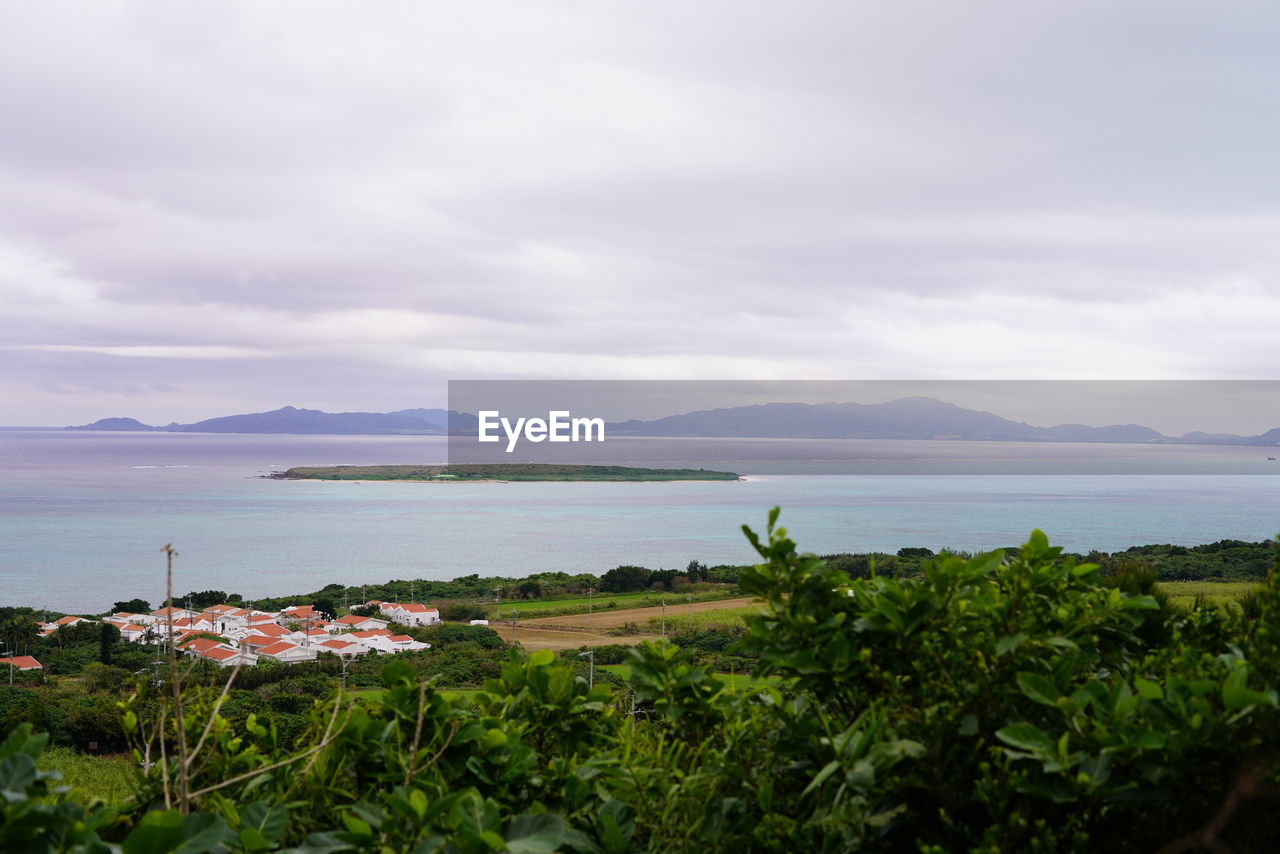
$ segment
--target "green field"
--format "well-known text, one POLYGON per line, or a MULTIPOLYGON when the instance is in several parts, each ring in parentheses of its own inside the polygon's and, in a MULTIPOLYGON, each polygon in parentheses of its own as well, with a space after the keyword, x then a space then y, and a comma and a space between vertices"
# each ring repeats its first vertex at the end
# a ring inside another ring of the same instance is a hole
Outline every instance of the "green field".
MULTIPOLYGON (((669 604, 665 627, 666 633, 670 634, 689 629, 703 629, 715 626, 744 626, 746 617, 761 613, 761 606, 757 605, 704 611, 689 614, 681 612, 680 608, 669 604)), ((661 633, 663 626, 662 618, 653 618, 648 621, 645 630, 654 633, 661 633)))
POLYGON ((1260 585, 1256 582, 1169 581, 1159 583, 1159 588, 1170 596, 1171 602, 1180 606, 1191 607, 1197 597, 1202 595, 1211 604, 1234 603, 1249 591, 1256 590, 1260 585))
POLYGON ((68 747, 56 746, 48 749, 39 759, 38 766, 41 770, 56 771, 62 775, 61 784, 72 786, 71 796, 73 800, 85 805, 96 799, 111 805, 120 805, 134 793, 133 782, 135 772, 129 759, 122 757, 105 757, 82 754, 68 747))
POLYGON ((554 481, 635 482, 658 481, 737 481, 740 477, 737 473, 695 469, 656 469, 616 466, 570 465, 546 465, 513 463, 456 466, 420 465, 297 467, 270 476, 275 479, 304 479, 354 481, 487 482, 504 481, 554 481))
MULTIPOLYGON (((586 595, 556 599, 536 599, 503 601, 500 606, 502 619, 509 619, 511 610, 515 610, 520 618, 529 619, 540 617, 564 616, 588 613, 589 608, 595 612, 606 612, 623 609, 660 606, 663 601, 663 594, 647 591, 619 594, 596 594, 590 601, 586 595)), ((695 603, 741 596, 736 590, 713 590, 689 594, 665 594, 668 608, 674 610, 677 602, 684 604, 686 595, 691 595, 695 603)), ((491 615, 494 606, 488 603, 491 615)))

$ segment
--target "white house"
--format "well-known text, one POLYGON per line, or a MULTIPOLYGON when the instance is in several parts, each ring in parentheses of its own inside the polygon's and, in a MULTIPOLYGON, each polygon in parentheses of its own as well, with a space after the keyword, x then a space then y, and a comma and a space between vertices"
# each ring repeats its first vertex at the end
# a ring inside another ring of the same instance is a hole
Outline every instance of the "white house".
POLYGON ((436 624, 441 622, 438 610, 421 604, 413 603, 382 603, 379 607, 381 613, 393 622, 407 626, 420 626, 436 624))
POLYGON ((145 640, 149 627, 133 623, 126 623, 122 624, 116 624, 120 630, 121 639, 128 642, 141 643, 145 640))
POLYGON ((309 621, 313 623, 324 619, 319 613, 315 611, 312 605, 298 605, 285 607, 280 613, 280 620, 302 623, 309 621))
POLYGON ((393 635, 390 631, 384 630, 359 631, 341 637, 345 639, 349 639, 358 643, 375 652, 392 654, 403 652, 420 650, 430 648, 429 644, 415 641, 409 635, 393 635))
POLYGON ((96 622, 82 617, 72 616, 65 616, 49 623, 40 624, 41 634, 47 636, 51 635, 60 628, 82 624, 96 622))
MULTIPOLYGON (((173 634, 177 636, 183 633, 215 632, 215 627, 212 621, 200 615, 192 617, 176 618, 172 621, 173 634)), ((167 638, 170 627, 170 621, 166 618, 154 623, 153 628, 157 635, 167 638)))
POLYGON ((317 658, 317 649, 299 646, 287 641, 278 641, 256 649, 259 656, 266 657, 285 663, 293 663, 301 661, 311 661, 317 658))
POLYGON ((258 656, 243 650, 237 650, 224 646, 219 646, 201 654, 202 657, 212 660, 225 667, 233 666, 240 664, 247 666, 257 664, 258 656))
POLYGON ((184 608, 175 607, 171 608, 163 608, 152 611, 151 615, 158 622, 168 621, 171 611, 172 617, 175 621, 181 619, 188 619, 196 616, 196 612, 184 608))
POLYGON ((197 637, 184 641, 179 640, 178 644, 185 653, 214 661, 223 666, 233 666, 237 664, 250 665, 256 664, 258 656, 248 650, 236 649, 227 644, 219 642, 210 638, 197 637))
POLYGON ((362 655, 366 655, 370 652, 370 648, 357 642, 344 640, 340 638, 330 638, 314 644, 312 648, 318 653, 323 652, 331 652, 342 657, 350 657, 362 655))
POLYGON ((308 631, 300 630, 294 632, 288 636, 288 641, 298 644, 314 644, 330 638, 330 634, 322 628, 313 628, 308 631))
POLYGON ((359 631, 366 631, 378 629, 385 630, 389 624, 389 621, 371 617, 362 617, 355 615, 348 615, 335 620, 334 623, 342 627, 340 631, 354 630, 359 631))
POLYGON ((295 636, 286 628, 272 624, 273 625, 255 627, 254 629, 231 633, 229 636, 238 641, 240 647, 256 649, 280 642, 292 642, 295 636))
POLYGON ((246 627, 254 613, 251 609, 237 608, 230 608, 226 606, 214 606, 202 612, 202 618, 207 619, 213 624, 215 630, 222 633, 246 627))

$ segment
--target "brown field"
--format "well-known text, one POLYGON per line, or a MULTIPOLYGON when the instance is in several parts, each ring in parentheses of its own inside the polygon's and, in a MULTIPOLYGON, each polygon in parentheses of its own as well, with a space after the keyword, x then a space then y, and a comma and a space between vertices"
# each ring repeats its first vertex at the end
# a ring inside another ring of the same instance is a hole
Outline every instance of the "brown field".
MULTIPOLYGON (((556 651, 575 649, 584 646, 592 647, 613 644, 635 645, 645 640, 657 639, 657 635, 647 634, 620 636, 606 635, 588 631, 579 631, 530 625, 526 623, 517 623, 514 639, 529 651, 545 649, 556 651)), ((500 633, 503 640, 510 640, 512 636, 510 625, 502 626, 495 623, 490 626, 500 633)))
MULTIPOLYGON (((517 634, 522 626, 537 627, 565 627, 585 629, 599 629, 618 628, 630 623, 643 627, 652 619, 661 619, 663 607, 653 607, 597 611, 590 615, 584 614, 529 619, 518 623, 517 634)), ((749 606, 758 601, 750 597, 733 599, 706 601, 690 605, 673 597, 665 609, 668 619, 714 610, 740 608, 749 606)), ((641 638, 626 640, 614 637, 609 642, 620 643, 638 642, 641 638)))

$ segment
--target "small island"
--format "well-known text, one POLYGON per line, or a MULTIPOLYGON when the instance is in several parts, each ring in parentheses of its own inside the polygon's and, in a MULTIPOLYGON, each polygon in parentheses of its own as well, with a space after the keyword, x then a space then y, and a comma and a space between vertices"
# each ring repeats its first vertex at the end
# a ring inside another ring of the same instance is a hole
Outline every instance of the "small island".
POLYGON ((618 466, 513 463, 509 464, 435 465, 408 465, 297 467, 268 475, 272 479, 301 480, 453 482, 569 482, 583 481, 606 482, 690 481, 735 481, 741 479, 737 473, 697 469, 658 469, 618 466))

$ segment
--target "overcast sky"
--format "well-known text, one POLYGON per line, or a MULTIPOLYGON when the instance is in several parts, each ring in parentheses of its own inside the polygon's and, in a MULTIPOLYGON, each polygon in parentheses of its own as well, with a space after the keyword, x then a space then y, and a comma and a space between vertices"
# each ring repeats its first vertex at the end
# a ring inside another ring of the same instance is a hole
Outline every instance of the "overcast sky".
POLYGON ((539 2, 0 2, 0 424, 74 424, 117 415, 159 424, 292 405, 335 410, 385 410, 442 404, 448 378, 774 379, 1276 379, 1280 352, 1280 16, 1273 3, 1141 2, 539 2))

